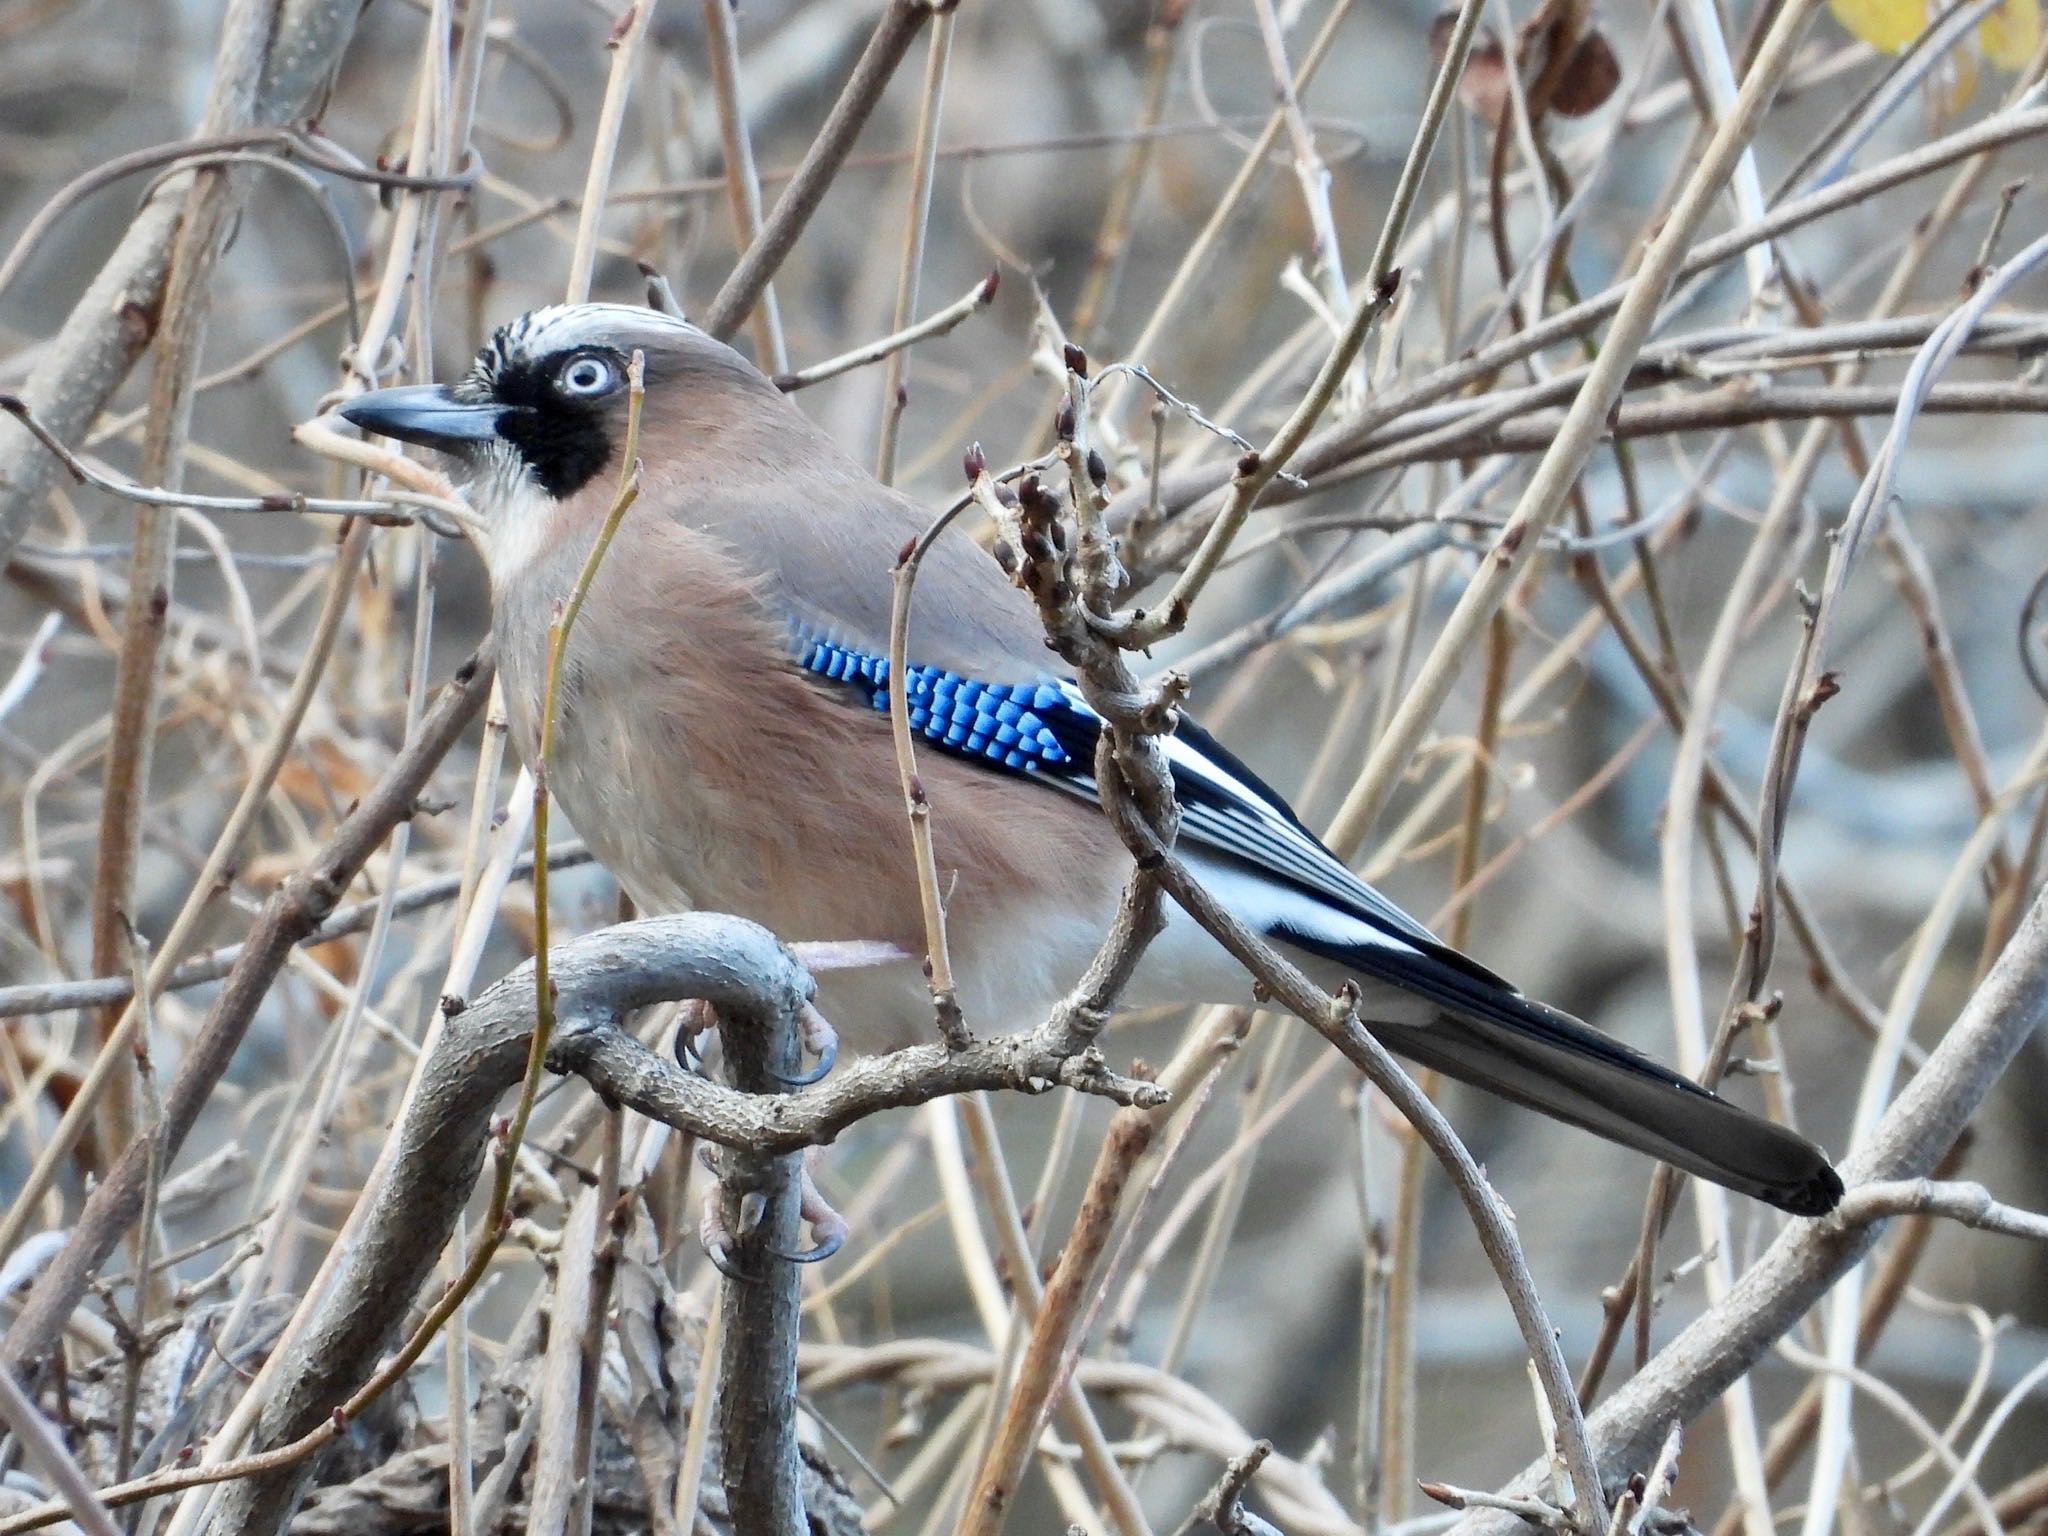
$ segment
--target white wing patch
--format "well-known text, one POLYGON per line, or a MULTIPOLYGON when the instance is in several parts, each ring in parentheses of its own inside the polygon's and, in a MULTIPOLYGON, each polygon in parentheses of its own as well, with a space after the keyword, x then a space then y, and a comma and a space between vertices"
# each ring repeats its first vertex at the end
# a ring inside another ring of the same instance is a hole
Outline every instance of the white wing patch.
MULTIPOLYGON (((1365 883, 1296 820, 1270 789, 1224 759, 1204 731, 1187 727, 1161 740, 1182 804, 1181 837, 1188 843, 1231 856, 1253 870, 1270 872, 1279 879, 1251 882, 1274 892, 1273 901, 1285 908, 1285 923, 1303 933, 1319 932, 1313 913, 1324 913, 1323 924, 1343 919, 1343 937, 1331 932, 1330 943, 1389 943, 1409 953, 1442 949, 1441 941, 1419 922, 1365 883)), ((1092 721, 1097 719, 1075 684, 1061 684, 1071 706, 1092 721)), ((1258 921, 1250 908, 1233 902, 1233 909, 1248 921, 1258 921)), ((1090 775, 1084 785, 1091 794, 1095 786, 1090 775)))

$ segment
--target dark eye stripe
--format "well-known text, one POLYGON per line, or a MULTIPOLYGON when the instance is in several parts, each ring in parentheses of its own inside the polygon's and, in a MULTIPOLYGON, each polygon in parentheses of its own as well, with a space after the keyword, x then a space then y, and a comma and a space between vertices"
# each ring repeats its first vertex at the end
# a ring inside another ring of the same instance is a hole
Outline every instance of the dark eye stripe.
MULTIPOLYGON (((602 473, 614 455, 603 394, 587 395, 567 392, 558 383, 577 355, 559 353, 541 358, 512 357, 502 363, 491 388, 492 397, 509 408, 499 422, 499 435, 516 449, 548 495, 559 500, 573 495, 602 473)), ((605 359, 593 359, 602 367, 605 359)))

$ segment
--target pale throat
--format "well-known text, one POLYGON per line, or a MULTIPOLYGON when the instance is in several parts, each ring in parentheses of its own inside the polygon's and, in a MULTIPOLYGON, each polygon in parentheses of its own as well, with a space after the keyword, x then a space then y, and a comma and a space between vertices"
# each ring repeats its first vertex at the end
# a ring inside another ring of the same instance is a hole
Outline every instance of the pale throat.
POLYGON ((492 451, 478 462, 472 476, 460 489, 479 513, 482 531, 478 549, 489 571, 493 586, 501 591, 525 575, 559 536, 559 521, 566 509, 537 483, 516 451, 492 451))

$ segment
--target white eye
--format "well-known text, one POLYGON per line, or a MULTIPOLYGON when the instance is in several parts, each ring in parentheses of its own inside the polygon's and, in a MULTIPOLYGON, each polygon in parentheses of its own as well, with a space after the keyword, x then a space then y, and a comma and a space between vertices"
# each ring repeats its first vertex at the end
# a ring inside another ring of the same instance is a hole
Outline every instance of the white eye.
POLYGON ((586 354, 570 359, 557 373, 557 384, 562 393, 573 397, 588 398, 606 394, 616 387, 617 373, 613 363, 600 355, 586 354))

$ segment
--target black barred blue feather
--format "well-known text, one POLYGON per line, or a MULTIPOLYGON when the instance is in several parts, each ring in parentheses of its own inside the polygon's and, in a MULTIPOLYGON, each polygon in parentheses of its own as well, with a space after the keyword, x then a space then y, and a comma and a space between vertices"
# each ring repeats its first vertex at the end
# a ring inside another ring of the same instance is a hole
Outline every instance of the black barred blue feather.
MULTIPOLYGON (((1450 947, 1360 879, 1307 829, 1284 800, 1196 723, 1184 717, 1163 744, 1182 811, 1181 844, 1223 858, 1279 888, 1306 894, 1370 925, 1394 956, 1430 955, 1470 979, 1498 986, 1506 983, 1450 947)), ((1047 680, 1022 684, 987 684, 944 669, 911 664, 910 718, 911 729, 942 750, 1094 800, 1093 761, 1103 724, 1072 682, 1047 680)), ((799 665, 823 679, 845 685, 877 712, 889 709, 888 658, 834 641, 804 634, 797 643, 799 665)), ((1268 911, 1241 914, 1271 934, 1291 904, 1281 896, 1268 911)))
MULTIPOLYGON (((960 676, 943 668, 907 665, 910 728, 942 748, 1013 770, 1071 764, 1072 757, 1044 716, 1067 705, 1065 694, 1055 683, 991 684, 960 676)), ((798 664, 823 678, 860 687, 876 711, 889 708, 889 658, 814 637, 805 642, 798 664)))

